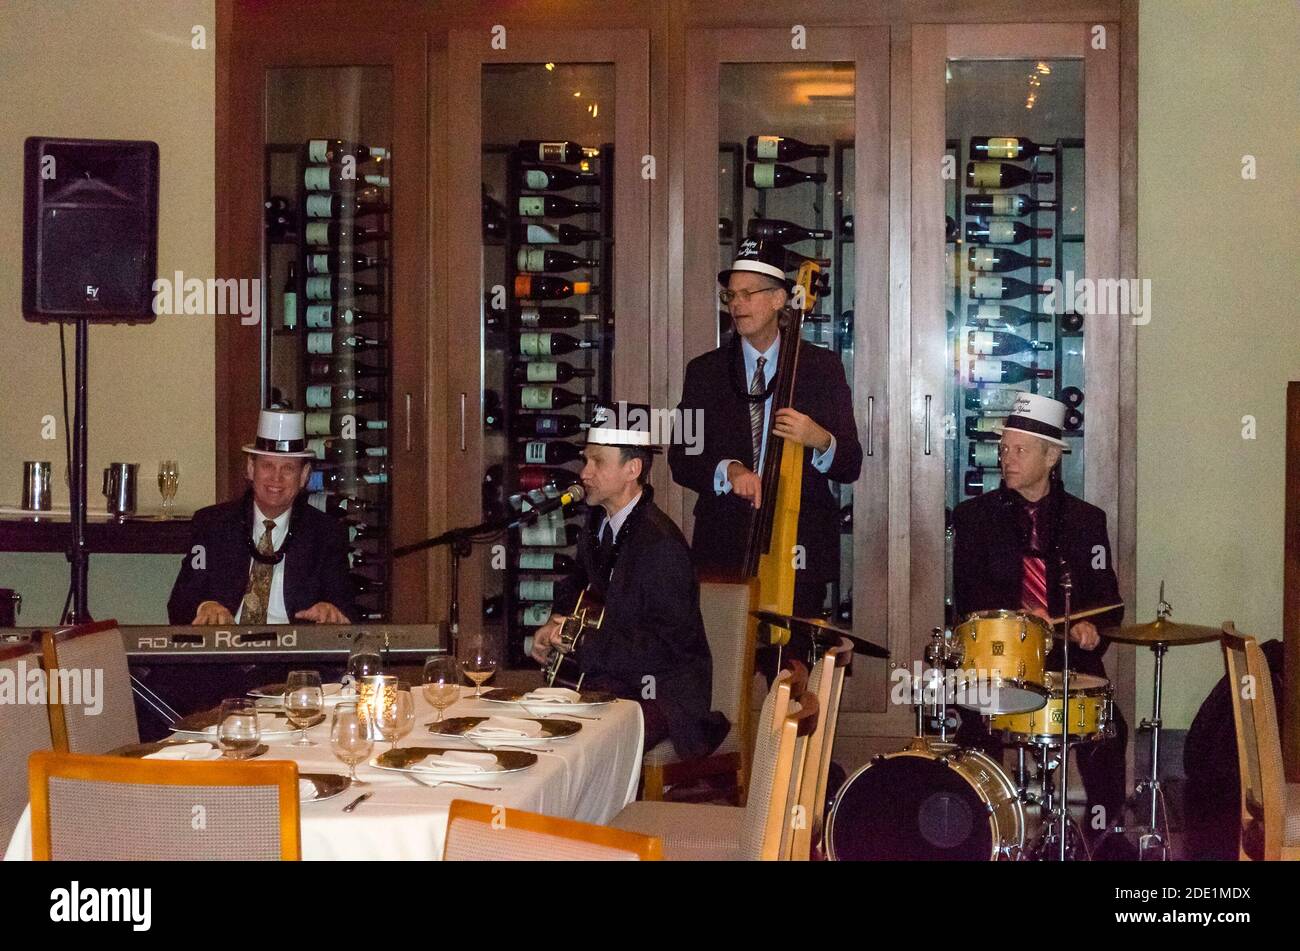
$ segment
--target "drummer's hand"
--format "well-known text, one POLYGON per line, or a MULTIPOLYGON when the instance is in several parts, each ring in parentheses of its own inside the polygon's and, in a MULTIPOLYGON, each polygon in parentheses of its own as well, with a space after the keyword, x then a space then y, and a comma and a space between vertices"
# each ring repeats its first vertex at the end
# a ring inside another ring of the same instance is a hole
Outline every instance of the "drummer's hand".
POLYGON ((530 653, 534 660, 540 664, 546 664, 558 639, 564 618, 557 615, 552 615, 548 622, 537 629, 534 634, 533 646, 530 653))
POLYGON ((1051 621, 1051 616, 1045 608, 1040 606, 1028 611, 1028 613, 1047 621, 1051 621))
POLYGON ((774 418, 772 431, 774 435, 792 440, 802 445, 811 447, 817 451, 824 452, 829 449, 833 435, 806 415, 792 408, 787 407, 777 411, 774 418))
POLYGON ((191 625, 228 625, 234 623, 234 617, 225 606, 215 600, 210 600, 200 603, 191 625))
POLYGON ((1100 644, 1100 636, 1094 624, 1088 621, 1081 621, 1072 626, 1070 633, 1071 640, 1076 641, 1084 650, 1093 650, 1100 644))
POLYGON ((758 475, 738 462, 733 462, 728 466, 727 477, 732 486, 731 492, 738 497, 749 500, 756 510, 761 507, 762 482, 758 475))
POLYGON ((323 624, 349 624, 349 620, 338 607, 328 602, 321 601, 314 604, 309 608, 296 612, 294 616, 297 619, 305 620, 323 624))

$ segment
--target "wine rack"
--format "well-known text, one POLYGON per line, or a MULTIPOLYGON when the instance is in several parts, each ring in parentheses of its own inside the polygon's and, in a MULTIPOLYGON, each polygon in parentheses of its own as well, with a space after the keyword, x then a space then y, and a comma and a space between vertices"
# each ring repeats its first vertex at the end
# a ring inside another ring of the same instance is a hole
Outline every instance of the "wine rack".
MULTIPOLYGON (((566 161, 542 160, 536 142, 528 150, 522 144, 484 146, 484 197, 483 280, 488 292, 485 302, 485 431, 484 518, 518 513, 578 481, 582 433, 597 400, 618 398, 612 390, 614 333, 613 310, 613 145, 582 149, 566 161), (581 203, 582 210, 572 213, 533 206, 550 197, 581 203), (538 281, 572 284, 572 293, 551 297, 537 293, 538 281), (545 188, 548 171, 581 176, 582 181, 545 188), (551 404, 550 395, 577 397, 571 404, 551 404), (553 253, 573 256, 578 262, 552 261, 553 253), (495 195, 504 195, 503 207, 497 207, 495 195), (564 234, 565 227, 577 229, 580 234, 564 234)), ((508 665, 525 666, 524 639, 551 614, 555 585, 574 564, 583 508, 555 511, 505 535, 484 581, 484 625, 504 630, 508 665)))
POLYGON ((340 139, 314 138, 303 143, 266 145, 264 190, 266 209, 263 271, 268 277, 263 310, 262 405, 302 410, 307 414, 307 439, 317 455, 306 490, 310 504, 344 521, 349 537, 349 560, 361 615, 357 622, 386 620, 391 611, 391 495, 389 466, 391 439, 388 422, 392 417, 391 354, 391 156, 387 150, 351 146, 340 139))

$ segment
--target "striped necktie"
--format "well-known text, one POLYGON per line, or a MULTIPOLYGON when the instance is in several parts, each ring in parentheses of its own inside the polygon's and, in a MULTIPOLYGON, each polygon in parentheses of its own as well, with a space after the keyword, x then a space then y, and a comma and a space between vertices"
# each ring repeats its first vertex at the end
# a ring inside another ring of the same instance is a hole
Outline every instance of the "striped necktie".
MULTIPOLYGON (((270 589, 274 570, 274 565, 254 560, 250 569, 248 583, 243 600, 243 610, 238 621, 244 625, 258 625, 266 623, 270 589)), ((273 520, 267 519, 263 522, 265 531, 257 545, 258 552, 263 555, 270 555, 274 553, 272 534, 276 524, 273 520)))
MULTIPOLYGON (((758 472, 763 442, 763 425, 765 413, 766 400, 753 400, 749 405, 751 428, 753 471, 758 472)), ((762 396, 766 390, 766 380, 764 370, 766 358, 759 355, 749 389, 750 396, 762 396)))
POLYGON ((1024 507, 1029 519, 1030 527, 1028 544, 1022 555, 1022 568, 1021 607, 1028 612, 1037 609, 1047 610, 1047 580, 1045 562, 1040 549, 1038 519, 1041 506, 1035 504, 1024 507))

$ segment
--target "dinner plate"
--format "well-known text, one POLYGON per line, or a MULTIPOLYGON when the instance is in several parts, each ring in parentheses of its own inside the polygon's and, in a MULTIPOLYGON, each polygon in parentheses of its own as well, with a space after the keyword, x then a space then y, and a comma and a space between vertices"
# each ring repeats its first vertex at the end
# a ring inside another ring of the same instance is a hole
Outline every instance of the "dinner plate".
POLYGON ((551 701, 523 699, 529 691, 504 688, 496 688, 483 693, 479 699, 486 702, 498 704, 513 704, 523 707, 534 717, 540 717, 547 713, 580 712, 615 702, 618 697, 606 691, 584 690, 580 692, 580 701, 571 703, 562 703, 551 701))
MULTIPOLYGON (((196 713, 183 718, 172 727, 173 732, 186 736, 202 736, 215 743, 217 732, 217 721, 220 715, 219 710, 209 710, 196 713)), ((260 710, 258 717, 274 717, 277 721, 274 729, 261 729, 261 741, 275 741, 289 739, 298 735, 299 730, 291 725, 282 712, 260 710)))
POLYGON ((300 802, 316 802, 332 798, 342 793, 351 786, 350 779, 347 775, 332 773, 299 773, 300 786, 299 791, 300 802), (315 793, 304 796, 303 782, 311 783, 315 793))
POLYGON ((499 735, 482 737, 476 735, 469 738, 466 734, 488 718, 480 716, 476 717, 448 717, 439 722, 428 723, 429 731, 436 735, 462 737, 479 744, 490 745, 518 745, 539 744, 572 736, 581 730, 582 723, 572 720, 536 718, 528 718, 540 724, 542 728, 542 734, 536 737, 499 735))
MULTIPOLYGON (((249 690, 247 695, 261 701, 274 701, 278 706, 282 701, 287 685, 283 682, 263 685, 249 690)), ((345 699, 356 699, 355 693, 347 694, 342 693, 342 684, 332 683, 322 684, 324 695, 324 703, 328 705, 335 704, 345 699)))
MULTIPOLYGON (((135 758, 143 758, 148 755, 170 746, 190 745, 196 742, 192 739, 172 739, 145 743, 129 744, 112 750, 107 755, 135 758)), ((269 751, 269 747, 264 744, 259 744, 251 754, 241 759, 249 759, 261 756, 269 751)), ((235 758, 220 758, 212 760, 166 760, 170 762, 230 762, 235 758)))
POLYGON ((479 752, 489 753, 497 758, 497 768, 473 772, 450 770, 438 770, 427 767, 416 768, 412 765, 418 763, 430 755, 451 752, 461 753, 468 752, 462 748, 432 747, 417 747, 398 748, 373 757, 368 764, 375 768, 443 779, 470 782, 530 768, 538 762, 537 755, 530 752, 510 750, 484 750, 479 752))

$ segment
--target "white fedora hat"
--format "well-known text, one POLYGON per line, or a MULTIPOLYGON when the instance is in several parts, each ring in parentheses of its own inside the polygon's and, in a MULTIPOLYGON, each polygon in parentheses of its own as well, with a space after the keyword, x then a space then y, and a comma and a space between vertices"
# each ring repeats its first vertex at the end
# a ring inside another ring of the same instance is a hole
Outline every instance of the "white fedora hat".
POLYGON ((308 447, 305 435, 305 417, 303 412, 273 409, 262 409, 259 416, 257 436, 254 442, 242 447, 245 453, 295 458, 314 459, 316 454, 308 447))
POLYGON ((1037 394, 1025 392, 1018 394, 1011 413, 1001 425, 993 428, 1000 433, 1010 429, 1021 431, 1059 447, 1069 453, 1069 447, 1062 437, 1063 425, 1068 408, 1063 402, 1037 394))

